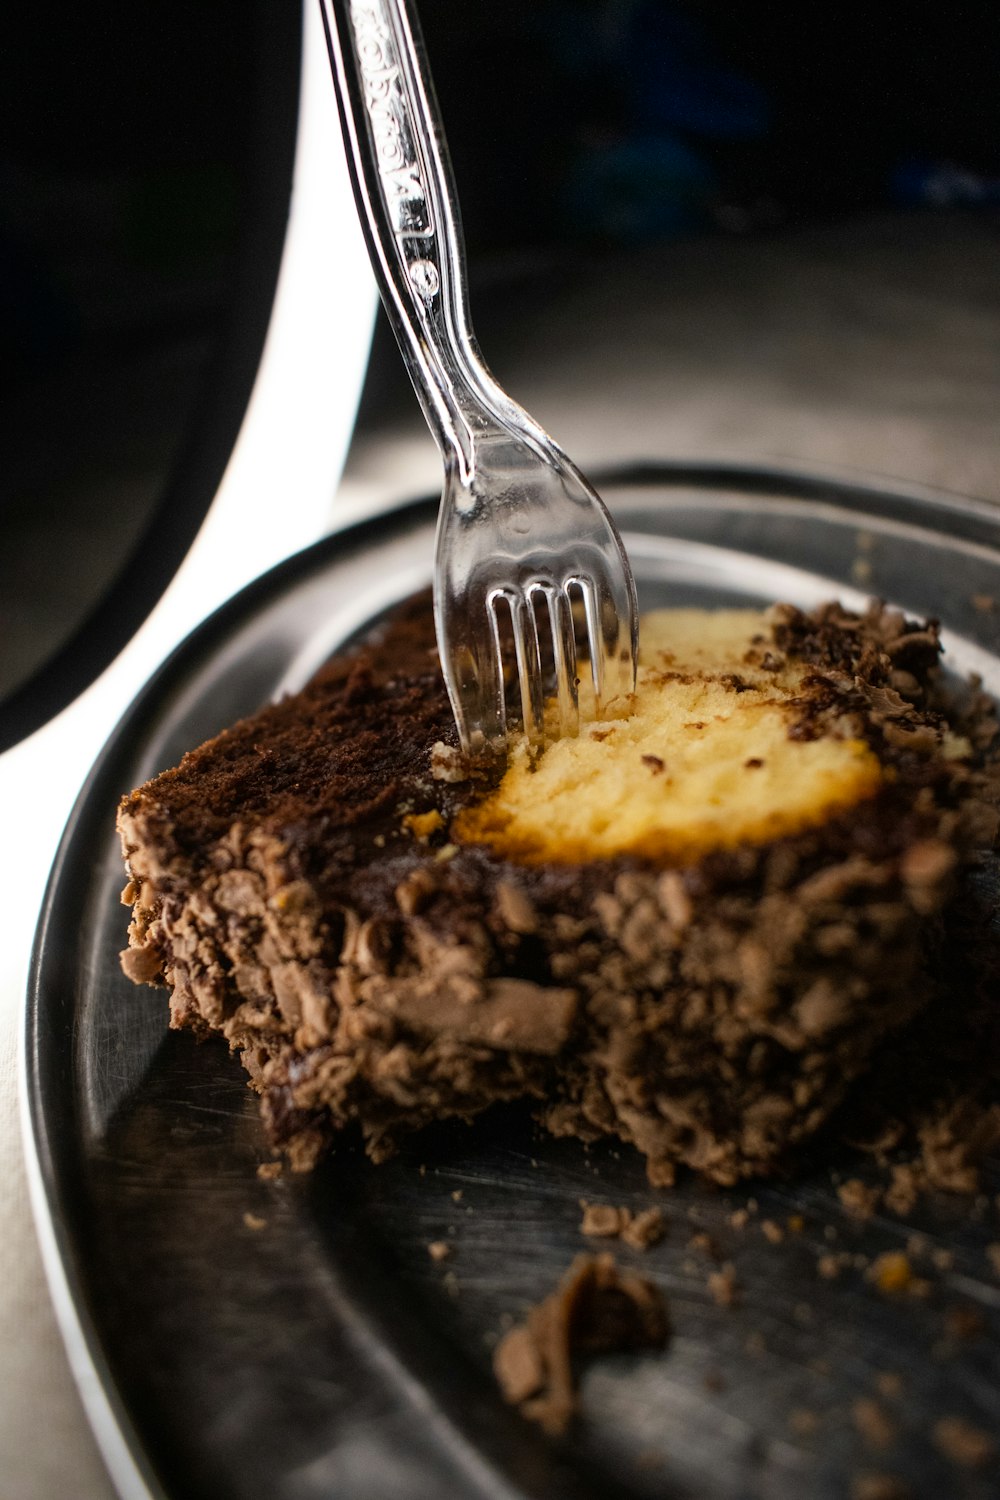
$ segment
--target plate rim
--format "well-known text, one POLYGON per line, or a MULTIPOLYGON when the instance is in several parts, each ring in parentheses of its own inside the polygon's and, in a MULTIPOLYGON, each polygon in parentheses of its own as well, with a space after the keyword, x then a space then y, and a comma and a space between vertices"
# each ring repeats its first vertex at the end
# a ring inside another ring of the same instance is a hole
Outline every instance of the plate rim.
MULTIPOLYGON (((381 538, 425 526, 437 512, 437 496, 417 496, 328 534, 269 569, 221 605, 184 638, 156 668, 113 727, 81 785, 60 838, 47 881, 32 944, 21 1029, 19 1106, 30 1203, 50 1296, 76 1385, 98 1446, 120 1500, 174 1500, 158 1481, 125 1399, 112 1374, 99 1328, 90 1314, 86 1285, 71 1225, 71 1196, 60 1159, 71 1147, 58 1148, 53 1116, 57 1103, 44 1080, 51 1016, 47 1015, 48 943, 57 896, 67 875, 67 866, 100 785, 152 703, 160 699, 196 656, 207 654, 238 622, 271 597, 322 570, 337 556, 347 560, 376 546, 381 538)), ((967 539, 986 546, 1000 560, 1000 506, 947 492, 862 484, 766 466, 649 460, 591 470, 597 489, 684 488, 743 491, 748 494, 823 503, 903 521, 907 513, 939 517, 939 524, 923 528, 941 534, 943 516, 967 539)))

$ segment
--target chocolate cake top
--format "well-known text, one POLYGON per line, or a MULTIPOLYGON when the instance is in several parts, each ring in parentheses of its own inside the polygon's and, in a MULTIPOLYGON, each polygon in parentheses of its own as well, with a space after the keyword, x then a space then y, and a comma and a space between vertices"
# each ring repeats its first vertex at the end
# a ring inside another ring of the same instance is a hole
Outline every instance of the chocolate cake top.
MULTIPOLYGON (((123 800, 122 817, 143 823, 142 845, 158 849, 165 879, 173 868, 186 884, 235 823, 271 833, 295 850, 303 872, 334 897, 339 886, 378 905, 408 871, 439 854, 455 814, 497 786, 503 767, 459 768, 455 728, 437 661, 428 599, 423 595, 395 613, 353 649, 337 657, 301 692, 243 719, 123 800)), ((771 611, 770 640, 760 650, 764 668, 790 657, 815 665, 787 733, 803 739, 850 732, 870 745, 889 774, 862 821, 834 817, 822 838, 843 850, 903 848, 928 824, 931 807, 958 803, 972 772, 939 754, 945 723, 936 705, 939 640, 935 622, 920 625, 874 604, 862 617, 831 605, 807 615, 787 605, 771 611)), ((744 880, 757 855, 750 849, 712 854, 700 863, 700 883, 744 880)), ((478 888, 488 868, 506 863, 472 844, 449 850, 449 884, 468 870, 478 888)), ((562 868, 537 864, 530 880, 539 895, 552 880, 563 897, 567 883, 588 886, 588 863, 562 868)), ((804 856, 818 835, 807 832, 797 841, 804 856)), ((606 886, 608 861, 600 861, 595 887, 606 886)), ((610 861, 630 868, 635 859, 610 861)))

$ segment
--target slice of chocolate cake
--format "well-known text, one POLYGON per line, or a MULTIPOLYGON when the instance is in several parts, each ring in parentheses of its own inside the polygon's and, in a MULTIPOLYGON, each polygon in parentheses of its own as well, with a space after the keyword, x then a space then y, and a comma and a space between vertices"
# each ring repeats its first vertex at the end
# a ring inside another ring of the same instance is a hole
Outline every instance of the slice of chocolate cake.
POLYGON ((471 768, 458 753, 426 601, 416 602, 366 644, 336 659, 302 692, 243 720, 122 801, 119 816, 133 915, 123 965, 131 979, 171 986, 171 1025, 224 1036, 248 1067, 271 1143, 307 1168, 338 1130, 357 1123, 374 1158, 388 1154, 402 1133, 448 1115, 470 1118, 497 1101, 528 1097, 549 1130, 590 1139, 615 1135, 645 1153, 651 1181, 667 1184, 682 1162, 722 1183, 773 1169, 824 1126, 888 1037, 937 1002, 933 973, 969 863, 994 834, 981 763, 993 724, 981 701, 962 707, 940 680, 938 631, 875 605, 861 617, 840 609, 658 613, 643 621, 640 677, 631 713, 549 747, 537 765, 516 749, 507 768, 471 768))

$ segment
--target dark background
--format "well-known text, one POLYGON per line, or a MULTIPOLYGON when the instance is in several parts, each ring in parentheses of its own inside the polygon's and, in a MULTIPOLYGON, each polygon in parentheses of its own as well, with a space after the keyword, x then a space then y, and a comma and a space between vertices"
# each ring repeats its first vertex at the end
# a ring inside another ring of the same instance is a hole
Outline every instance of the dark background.
POLYGON ((916 207, 1000 202, 1000 7, 989 4, 758 4, 734 4, 729 0, 629 0, 560 0, 457 7, 445 0, 424 0, 421 9, 457 171, 471 250, 485 255, 553 242, 623 244, 664 235, 705 231, 740 233, 893 203, 916 207))
MULTIPOLYGON (((236 435, 262 345, 280 254, 294 143, 300 12, 289 0, 151 5, 95 0, 89 6, 22 10, 4 19, 0 75, 0 748, 42 721, 89 680, 134 631, 174 571, 213 493, 236 435)), ((888 208, 911 216, 914 237, 941 208, 995 220, 1000 197, 1000 8, 997 4, 725 4, 718 0, 517 0, 487 6, 423 0, 421 14, 458 176, 474 287, 585 253, 614 260, 659 243, 708 234, 756 240, 800 225, 888 208)), ((368 399, 377 399, 382 370, 370 371, 368 399)), ((378 360, 392 359, 386 340, 376 340, 378 360)))

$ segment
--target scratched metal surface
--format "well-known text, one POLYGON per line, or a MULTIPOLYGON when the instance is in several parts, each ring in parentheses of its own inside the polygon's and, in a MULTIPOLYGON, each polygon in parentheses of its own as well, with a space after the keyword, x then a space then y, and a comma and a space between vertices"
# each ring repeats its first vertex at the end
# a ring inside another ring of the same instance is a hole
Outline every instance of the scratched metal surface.
MULTIPOLYGON (((275 691, 299 681, 325 652, 429 576, 434 506, 426 502, 319 545, 239 597, 180 650, 119 726, 83 792, 56 862, 38 937, 29 1003, 29 1082, 35 1149, 77 1314, 75 1362, 96 1372, 144 1479, 142 1494, 273 1500, 605 1496, 725 1500, 842 1500, 860 1472, 896 1473, 914 1497, 996 1496, 1000 1467, 958 1470, 930 1442, 930 1423, 947 1413, 996 1432, 1000 1393, 1000 1279, 990 1273, 984 1247, 1000 1238, 1000 1163, 976 1205, 943 1198, 924 1203, 910 1222, 881 1216, 861 1225, 844 1216, 828 1169, 788 1183, 718 1194, 686 1180, 673 1194, 653 1193, 633 1152, 541 1138, 518 1110, 423 1134, 399 1159, 375 1170, 348 1144, 308 1180, 260 1182, 254 1168, 265 1154, 241 1068, 218 1046, 167 1032, 164 996, 126 983, 117 966, 126 926, 113 817, 118 796, 275 691), (490 1346, 505 1323, 550 1289, 582 1243, 577 1229, 581 1196, 639 1208, 658 1201, 669 1219, 667 1239, 644 1255, 620 1251, 667 1293, 674 1333, 667 1353, 597 1360, 582 1379, 583 1416, 568 1442, 549 1442, 501 1404, 490 1375, 490 1346), (824 1282, 815 1261, 833 1246, 869 1256, 904 1245, 915 1230, 954 1258, 923 1301, 881 1298, 857 1271, 824 1282), (851 1415, 854 1400, 874 1394, 881 1371, 901 1376, 902 1395, 880 1399, 896 1434, 882 1451, 866 1444, 851 1415), (687 1243, 702 1228, 735 1263, 744 1292, 738 1308, 717 1308, 705 1288, 710 1263, 687 1243), (955 1305, 977 1310, 984 1332, 949 1344, 943 1318, 955 1305), (753 1224, 801 1214, 804 1229, 772 1247, 753 1224), (733 1230, 728 1216, 753 1196, 759 1209, 746 1231, 733 1230), (433 1263, 425 1247, 437 1238, 453 1245, 449 1259, 433 1263)), ((944 621, 956 664, 1000 688, 1000 614, 984 609, 984 596, 1000 598, 998 530, 989 509, 728 471, 657 471, 605 478, 602 485, 628 535, 643 604, 816 601, 859 586, 944 621)))

